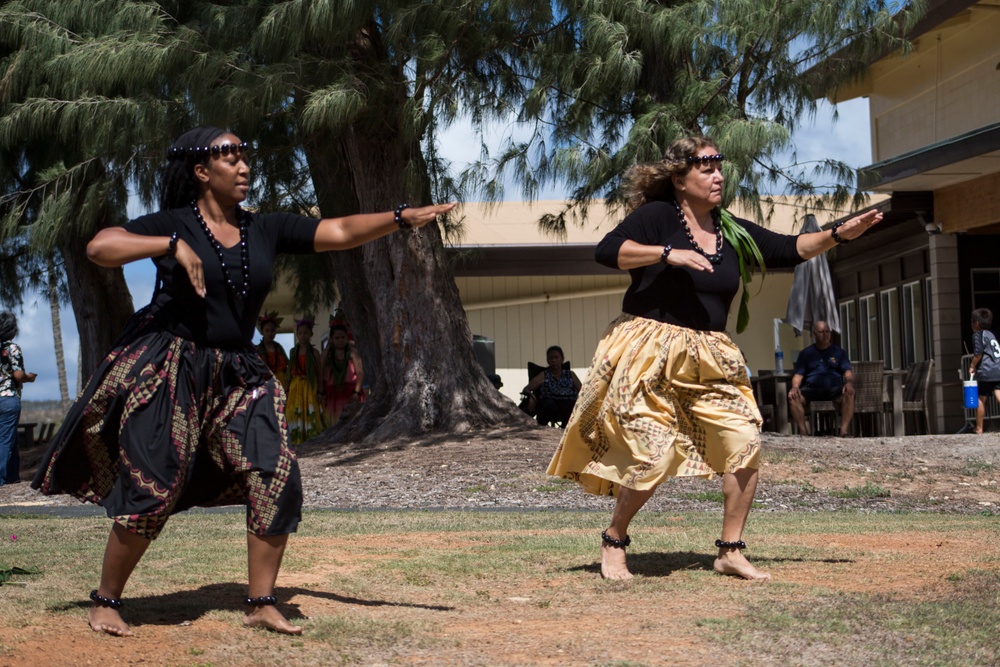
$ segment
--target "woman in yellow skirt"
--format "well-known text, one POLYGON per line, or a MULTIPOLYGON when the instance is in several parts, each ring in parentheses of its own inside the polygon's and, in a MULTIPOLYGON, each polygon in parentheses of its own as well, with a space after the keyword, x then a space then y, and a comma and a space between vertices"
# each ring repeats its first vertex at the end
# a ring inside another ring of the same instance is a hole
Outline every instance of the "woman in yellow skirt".
POLYGON ((319 381, 322 376, 320 357, 319 353, 311 342, 313 331, 313 320, 305 318, 297 321, 295 330, 296 344, 289 355, 288 376, 288 393, 286 414, 291 444, 299 444, 320 434, 326 427, 322 407, 319 401, 319 381))
MULTIPOLYGON (((611 323, 598 345, 590 372, 547 473, 578 481, 586 492, 617 497, 609 527, 602 533, 601 574, 608 579, 631 579, 625 556, 630 521, 667 477, 723 477, 724 513, 715 571, 748 579, 770 579, 744 557, 742 535, 757 484, 761 418, 753 396, 742 354, 725 330, 730 305, 741 284, 757 266, 790 267, 859 236, 883 217, 876 211, 868 211, 825 231, 794 236, 774 233, 751 222, 734 218, 721 207, 723 189, 722 156, 714 142, 702 136, 675 140, 660 163, 634 166, 624 178, 630 213, 597 247, 596 258, 602 264, 630 272, 632 281, 623 299, 623 314, 611 323)), ((745 284, 738 329, 745 327, 747 294, 745 284)))

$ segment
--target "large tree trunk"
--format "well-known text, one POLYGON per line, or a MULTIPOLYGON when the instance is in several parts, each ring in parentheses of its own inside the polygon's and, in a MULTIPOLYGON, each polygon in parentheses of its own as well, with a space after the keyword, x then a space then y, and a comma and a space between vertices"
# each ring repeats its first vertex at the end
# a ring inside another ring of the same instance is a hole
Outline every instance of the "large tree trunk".
MULTIPOLYGON (((473 355, 472 337, 456 286, 446 265, 440 230, 432 224, 420 230, 397 232, 352 251, 333 253, 332 263, 348 316, 355 332, 373 392, 361 411, 351 420, 330 430, 325 437, 332 440, 370 440, 417 435, 433 431, 457 431, 526 421, 525 416, 489 382, 473 355)), ((349 186, 361 212, 391 210, 402 201, 425 203, 427 193, 405 192, 405 146, 383 120, 366 127, 355 124, 342 138, 339 151, 309 151, 316 191, 321 205, 350 206, 350 197, 335 193, 349 186), (343 170, 335 163, 341 155, 351 179, 343 179, 343 170), (331 180, 340 173, 342 180, 331 180)))
POLYGON ((107 353, 133 312, 132 300, 121 268, 112 269, 100 267, 88 260, 84 244, 77 243, 59 249, 64 259, 69 291, 80 339, 79 371, 83 386, 107 353))

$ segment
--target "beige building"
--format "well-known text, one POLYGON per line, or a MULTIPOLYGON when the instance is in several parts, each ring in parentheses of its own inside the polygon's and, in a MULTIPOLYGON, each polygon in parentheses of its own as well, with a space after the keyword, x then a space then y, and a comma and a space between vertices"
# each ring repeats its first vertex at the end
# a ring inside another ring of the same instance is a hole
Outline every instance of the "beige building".
POLYGON ((958 373, 961 358, 972 336, 968 317, 973 308, 989 307, 1000 321, 1000 37, 1000 0, 930 0, 927 14, 909 35, 914 47, 909 54, 890 53, 871 63, 862 79, 827 94, 833 103, 863 96, 869 99, 874 164, 867 168, 866 184, 872 191, 892 195, 878 206, 887 214, 882 224, 856 243, 840 248, 832 267, 839 300, 845 347, 858 360, 883 359, 888 368, 905 368, 912 362, 934 358, 932 431, 953 432, 964 424, 958 373))
MULTIPOLYGON (((583 225, 570 225, 563 239, 542 233, 537 222, 544 214, 557 214, 564 202, 544 201, 532 203, 508 202, 489 207, 474 203, 463 206, 463 234, 448 247, 456 265, 454 273, 472 333, 492 341, 496 372, 503 382, 501 392, 516 401, 527 380, 527 362, 544 365, 547 346, 559 344, 581 380, 585 376, 598 341, 610 321, 621 313, 621 301, 630 280, 627 272, 608 269, 594 262, 595 244, 621 219, 621 212, 608 212, 599 201, 590 207, 589 218, 583 225)), ((755 279, 749 329, 734 338, 744 351, 752 371, 775 368, 774 320, 785 316, 793 275, 791 271, 770 271, 763 281, 755 279)), ((768 228, 785 233, 796 233, 804 211, 789 201, 777 200, 768 228)), ((796 337, 788 325, 778 327, 786 368, 791 368, 798 351, 809 342, 808 337, 796 337)), ((278 309, 288 326, 293 320, 289 290, 279 288, 269 299, 266 309, 278 309)), ((729 325, 735 329, 735 315, 738 302, 734 302, 729 325)), ((821 225, 836 216, 820 216, 821 225)))
MULTIPOLYGON (((594 262, 595 244, 622 218, 622 212, 608 212, 600 202, 591 206, 587 223, 568 227, 565 239, 555 239, 540 232, 537 222, 542 215, 558 213, 563 203, 556 201, 530 203, 506 202, 490 212, 478 203, 465 206, 465 235, 451 252, 468 253, 471 259, 458 265, 455 274, 472 332, 494 340, 496 369, 503 382, 502 392, 515 400, 527 381, 527 361, 544 365, 547 346, 559 344, 581 380, 588 371, 597 342, 611 320, 621 313, 621 300, 630 281, 627 272, 608 269, 594 262)), ((793 275, 790 271, 768 273, 751 300, 751 322, 745 333, 733 336, 746 355, 751 370, 775 368, 774 318, 784 319, 793 275)), ((776 231, 795 233, 802 210, 781 200, 768 226, 776 231)), ((778 327, 787 368, 804 344, 786 324, 778 327)), ((734 328, 737 301, 733 304, 730 326, 734 328)))

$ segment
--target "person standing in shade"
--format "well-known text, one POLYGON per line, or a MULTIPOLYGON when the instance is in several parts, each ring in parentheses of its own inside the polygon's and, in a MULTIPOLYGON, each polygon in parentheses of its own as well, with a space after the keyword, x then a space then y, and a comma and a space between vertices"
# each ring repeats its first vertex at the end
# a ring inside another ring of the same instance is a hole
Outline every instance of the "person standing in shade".
POLYGON ((548 468, 548 474, 578 481, 587 492, 617 497, 609 526, 601 535, 601 575, 608 579, 630 579, 625 550, 631 544, 628 528, 633 517, 667 478, 676 476, 721 477, 724 500, 722 528, 713 568, 717 573, 751 579, 770 579, 745 558, 742 536, 757 484, 761 419, 740 350, 725 331, 730 304, 757 257, 769 267, 790 267, 858 236, 882 218, 880 212, 865 212, 826 231, 791 236, 774 233, 749 221, 737 219, 721 208, 724 179, 722 172, 724 158, 713 141, 701 136, 673 141, 661 162, 632 167, 622 183, 631 213, 597 245, 596 258, 603 265, 630 271, 632 281, 623 300, 623 314, 613 321, 600 340, 590 370, 560 444, 548 468))
POLYGON ((291 349, 288 370, 288 401, 286 414, 292 443, 297 445, 320 434, 326 428, 326 424, 320 399, 320 381, 322 370, 320 354, 312 344, 314 321, 308 317, 296 321, 295 333, 296 345, 291 349))
POLYGON ((278 317, 276 312, 266 313, 258 318, 258 329, 261 333, 262 337, 257 346, 257 350, 273 374, 279 381, 287 393, 288 356, 282 345, 275 340, 278 328, 283 318, 278 317))
POLYGON ((288 439, 284 392, 252 344, 253 330, 272 282, 275 257, 282 253, 305 254, 355 247, 399 229, 424 226, 456 204, 412 208, 402 205, 393 211, 318 220, 288 213, 253 213, 241 207, 250 187, 249 146, 232 133, 215 127, 200 127, 183 134, 172 144, 160 176, 160 211, 97 233, 87 246, 88 257, 100 266, 116 267, 151 258, 157 268, 157 285, 150 304, 135 314, 66 416, 32 484, 46 494, 66 493, 102 505, 114 522, 105 549, 98 588, 91 592, 88 620, 92 630, 122 637, 134 634, 120 615, 121 595, 136 565, 172 514, 196 506, 246 504, 248 583, 243 624, 289 634, 302 633, 277 609, 274 589, 289 534, 296 530, 301 516, 302 488, 298 464, 288 439))
POLYGON ((985 401, 992 394, 1000 403, 1000 343, 991 331, 993 316, 989 309, 981 308, 972 311, 971 322, 973 333, 973 357, 970 362, 969 372, 970 378, 974 377, 978 384, 978 404, 976 410, 976 426, 975 431, 978 435, 983 433, 985 414, 985 401))
POLYGON ((37 374, 25 371, 21 348, 12 340, 19 334, 16 316, 12 313, 3 310, 0 314, 0 485, 20 482, 20 458, 17 426, 19 422, 21 410, 21 390, 24 383, 34 382, 37 374))
POLYGON ((846 351, 831 342, 832 331, 827 322, 817 321, 812 328, 812 335, 815 342, 801 351, 796 361, 788 397, 790 412, 800 434, 807 434, 805 419, 806 406, 813 401, 833 401, 840 411, 841 419, 839 437, 850 437, 850 427, 854 412, 854 379, 851 364, 846 351))
POLYGON ((340 321, 332 320, 330 324, 329 342, 324 355, 322 367, 323 373, 323 389, 322 394, 327 424, 332 426, 338 422, 345 408, 350 405, 363 403, 365 398, 363 390, 364 376, 362 361, 350 339, 347 326, 340 321))

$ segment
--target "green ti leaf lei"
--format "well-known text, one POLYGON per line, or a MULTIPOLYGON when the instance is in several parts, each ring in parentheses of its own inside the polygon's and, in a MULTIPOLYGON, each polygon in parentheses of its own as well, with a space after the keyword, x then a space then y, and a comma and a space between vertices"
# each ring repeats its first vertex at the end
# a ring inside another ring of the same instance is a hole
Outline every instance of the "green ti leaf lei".
POLYGON ((739 269, 742 283, 742 294, 738 314, 736 331, 741 334, 746 328, 749 322, 749 304, 750 296, 748 284, 752 281, 755 269, 759 267, 762 277, 766 274, 766 267, 759 249, 755 242, 746 230, 736 221, 728 210, 720 208, 720 224, 725 241, 729 243, 737 253, 739 269))

